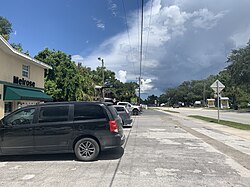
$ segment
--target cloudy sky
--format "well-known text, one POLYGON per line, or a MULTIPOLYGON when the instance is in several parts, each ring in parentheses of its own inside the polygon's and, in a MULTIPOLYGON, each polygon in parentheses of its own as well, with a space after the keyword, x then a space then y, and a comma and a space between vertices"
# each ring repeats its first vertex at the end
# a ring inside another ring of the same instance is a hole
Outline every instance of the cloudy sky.
MULTIPOLYGON (((231 50, 245 45, 250 38, 250 0, 151 0, 144 1, 143 34, 142 87, 143 95, 160 94, 167 88, 175 86, 186 80, 203 79, 209 75, 217 73, 227 66, 226 61, 231 50)), ((123 82, 130 81, 136 81, 139 76, 141 1, 110 0, 102 1, 95 0, 89 1, 72 0, 52 1, 46 0, 39 3, 28 0, 21 1, 27 6, 23 6, 25 10, 20 9, 21 3, 17 0, 8 0, 0 8, 0 15, 5 17, 12 22, 14 31, 9 42, 22 43, 24 49, 35 55, 46 47, 63 51, 71 55, 73 60, 93 69, 102 64, 97 60, 99 56, 104 59, 105 66, 109 69, 116 72, 116 76, 123 82)))

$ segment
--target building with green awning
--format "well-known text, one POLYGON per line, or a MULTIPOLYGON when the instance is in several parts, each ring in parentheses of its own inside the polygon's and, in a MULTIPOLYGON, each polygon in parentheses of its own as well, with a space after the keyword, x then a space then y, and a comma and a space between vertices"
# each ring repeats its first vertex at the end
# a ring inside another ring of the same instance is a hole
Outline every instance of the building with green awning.
POLYGON ((4 94, 4 100, 33 100, 48 101, 52 101, 52 98, 43 92, 38 90, 25 89, 21 88, 6 86, 5 85, 4 94))
POLYGON ((51 66, 35 59, 20 52, 16 50, 0 35, 0 98, 0 119, 7 114, 19 108, 24 106, 38 104, 44 102, 53 101, 52 97, 44 93, 44 71, 52 68, 51 66))

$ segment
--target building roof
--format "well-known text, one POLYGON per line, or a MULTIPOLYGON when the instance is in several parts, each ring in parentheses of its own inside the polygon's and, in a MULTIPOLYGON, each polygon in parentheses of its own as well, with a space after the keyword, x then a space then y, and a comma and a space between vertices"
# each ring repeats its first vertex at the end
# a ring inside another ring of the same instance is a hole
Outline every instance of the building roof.
POLYGON ((215 99, 211 98, 212 99, 207 99, 207 101, 215 101, 215 99))
POLYGON ((18 58, 20 58, 30 62, 31 63, 39 66, 45 69, 52 69, 52 67, 46 64, 45 63, 35 59, 18 51, 11 46, 0 34, 0 49, 1 49, 5 52, 18 58))

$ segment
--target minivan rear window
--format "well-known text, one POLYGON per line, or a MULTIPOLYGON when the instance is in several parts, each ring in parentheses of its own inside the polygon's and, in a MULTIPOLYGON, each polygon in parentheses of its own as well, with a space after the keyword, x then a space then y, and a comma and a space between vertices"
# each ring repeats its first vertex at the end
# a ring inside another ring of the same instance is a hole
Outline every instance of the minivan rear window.
POLYGON ((80 120, 97 119, 101 119, 106 118, 106 116, 102 107, 98 105, 91 105, 79 104, 75 104, 74 111, 74 120, 80 120))
POLYGON ((118 114, 115 108, 111 105, 109 106, 107 106, 112 115, 114 119, 118 117, 118 114))

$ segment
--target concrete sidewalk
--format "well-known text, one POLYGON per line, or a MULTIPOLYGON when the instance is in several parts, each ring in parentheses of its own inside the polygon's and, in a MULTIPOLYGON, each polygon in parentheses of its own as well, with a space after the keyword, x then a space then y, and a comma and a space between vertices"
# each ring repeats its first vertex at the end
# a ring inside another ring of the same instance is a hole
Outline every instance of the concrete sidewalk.
POLYGON ((239 151, 248 155, 250 155, 250 131, 248 130, 242 130, 214 123, 211 123, 204 121, 188 117, 183 115, 179 113, 172 113, 160 110, 157 111, 159 111, 170 115, 174 121, 175 121, 182 125, 190 128, 209 137, 225 144, 239 151))

